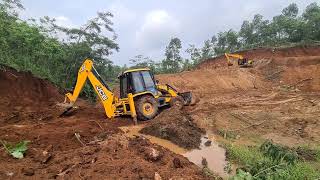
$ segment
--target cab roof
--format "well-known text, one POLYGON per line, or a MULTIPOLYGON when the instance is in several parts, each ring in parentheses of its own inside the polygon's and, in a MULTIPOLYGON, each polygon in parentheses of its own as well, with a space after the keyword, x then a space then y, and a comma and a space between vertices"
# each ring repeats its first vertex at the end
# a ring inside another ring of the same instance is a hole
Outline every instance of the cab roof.
POLYGON ((144 71, 150 71, 150 69, 148 68, 133 68, 135 69, 130 69, 123 72, 117 77, 119 77, 127 73, 133 72, 144 71))
POLYGON ((123 72, 123 74, 125 74, 131 72, 144 71, 150 71, 150 69, 148 68, 137 68, 133 69, 130 69, 123 72))

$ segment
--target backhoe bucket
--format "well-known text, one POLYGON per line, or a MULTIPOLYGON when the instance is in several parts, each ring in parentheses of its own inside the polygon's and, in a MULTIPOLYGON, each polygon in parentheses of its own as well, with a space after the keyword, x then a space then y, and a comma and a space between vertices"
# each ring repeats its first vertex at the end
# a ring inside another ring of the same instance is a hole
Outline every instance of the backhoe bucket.
POLYGON ((57 115, 60 117, 69 116, 73 114, 74 114, 75 110, 79 108, 74 106, 73 107, 73 103, 67 103, 66 100, 67 99, 66 97, 63 103, 57 103, 56 106, 58 106, 61 111, 60 111, 61 113, 57 115))
POLYGON ((196 97, 190 92, 185 92, 181 93, 178 93, 180 97, 181 95, 182 99, 183 97, 184 103, 185 106, 194 105, 198 102, 196 97))

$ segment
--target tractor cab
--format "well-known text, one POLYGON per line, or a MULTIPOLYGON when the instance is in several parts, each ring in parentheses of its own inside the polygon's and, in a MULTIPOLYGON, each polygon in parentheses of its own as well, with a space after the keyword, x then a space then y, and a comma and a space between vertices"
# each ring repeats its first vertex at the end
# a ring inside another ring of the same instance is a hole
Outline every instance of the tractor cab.
POLYGON ((128 70, 124 72, 119 76, 120 82, 120 98, 127 98, 128 93, 132 93, 134 95, 140 94, 141 93, 150 92, 154 95, 158 95, 158 92, 153 74, 151 73, 150 69, 146 68, 142 68, 140 69, 134 69, 128 70))

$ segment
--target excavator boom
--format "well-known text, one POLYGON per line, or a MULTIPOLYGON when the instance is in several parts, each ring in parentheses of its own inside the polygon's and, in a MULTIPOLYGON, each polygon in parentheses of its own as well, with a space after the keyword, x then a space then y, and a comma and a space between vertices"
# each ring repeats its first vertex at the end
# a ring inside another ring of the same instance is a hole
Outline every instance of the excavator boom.
POLYGON ((78 72, 78 75, 75 87, 74 88, 73 93, 66 93, 65 104, 68 100, 71 107, 74 104, 78 97, 83 87, 87 80, 88 78, 94 89, 102 103, 104 107, 106 114, 109 118, 114 117, 115 106, 113 106, 114 97, 113 94, 106 85, 103 81, 102 82, 99 74, 98 74, 93 65, 93 63, 90 59, 86 59, 80 68, 78 72))

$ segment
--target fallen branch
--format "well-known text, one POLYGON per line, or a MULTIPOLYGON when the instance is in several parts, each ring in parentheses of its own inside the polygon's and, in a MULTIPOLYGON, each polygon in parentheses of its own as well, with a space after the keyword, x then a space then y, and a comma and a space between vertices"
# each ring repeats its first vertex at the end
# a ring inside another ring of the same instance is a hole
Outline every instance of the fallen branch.
POLYGON ((91 141, 88 143, 86 143, 86 145, 90 145, 99 143, 103 141, 104 140, 99 139, 97 140, 91 141))
POLYGON ((78 164, 75 164, 65 170, 58 174, 56 175, 59 176, 63 176, 69 172, 80 163, 76 163, 78 164))
POLYGON ((80 134, 78 133, 76 133, 74 134, 77 140, 84 146, 86 146, 80 139, 80 134))
POLYGON ((103 131, 104 129, 103 128, 97 121, 93 120, 89 120, 91 122, 95 122, 103 131))
POLYGON ((248 124, 252 124, 246 120, 248 119, 244 117, 242 117, 242 118, 237 115, 239 114, 229 113, 230 115, 239 120, 248 124))
POLYGON ((267 76, 268 80, 269 79, 273 78, 273 76, 278 74, 284 71, 285 70, 280 70, 272 74, 267 76))
POLYGON ((313 78, 305 78, 307 79, 303 79, 292 85, 292 86, 296 86, 301 83, 306 81, 313 80, 313 78))
POLYGON ((264 120, 264 121, 254 124, 247 126, 243 128, 236 129, 232 130, 227 131, 229 132, 234 132, 244 130, 254 126, 259 126, 268 120, 264 120))
POLYGON ((278 166, 287 165, 284 163, 279 163, 281 164, 277 164, 273 166, 267 168, 259 172, 252 177, 254 178, 259 177, 257 176, 273 168, 280 167, 278 166))
POLYGON ((19 77, 10 72, 8 72, 9 74, 16 78, 17 78, 19 77))
POLYGON ((4 118, 4 121, 8 121, 14 118, 18 117, 19 114, 15 113, 14 112, 11 116, 4 118))

